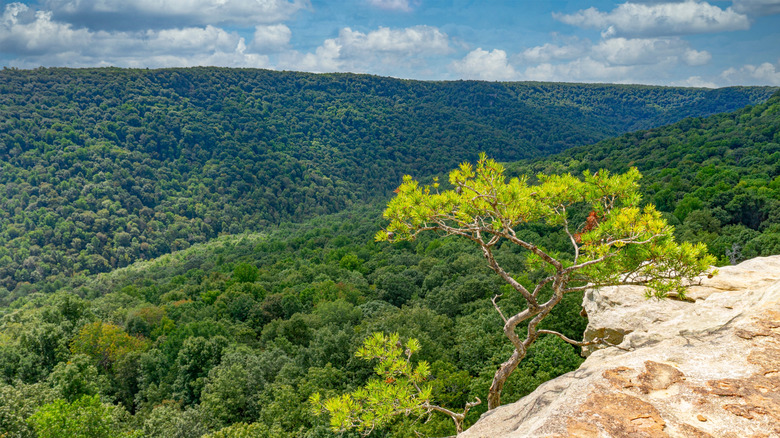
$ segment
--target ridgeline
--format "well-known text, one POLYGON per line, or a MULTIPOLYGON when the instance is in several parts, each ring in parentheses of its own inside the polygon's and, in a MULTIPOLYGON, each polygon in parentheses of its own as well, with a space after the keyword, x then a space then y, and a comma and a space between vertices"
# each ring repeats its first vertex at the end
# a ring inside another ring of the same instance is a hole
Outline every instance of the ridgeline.
POLYGON ((446 171, 484 151, 498 160, 509 161, 543 156, 633 130, 667 124, 689 116, 702 116, 764 101, 774 89, 763 87, 745 87, 714 90, 642 86, 534 83, 422 82, 349 74, 316 74, 215 68, 149 70, 56 68, 31 70, 4 69, 0 74, 0 288, 11 289, 67 276, 104 272, 175 251, 220 235, 262 230, 269 225, 337 212, 354 203, 385 198, 405 174, 428 176, 446 171))

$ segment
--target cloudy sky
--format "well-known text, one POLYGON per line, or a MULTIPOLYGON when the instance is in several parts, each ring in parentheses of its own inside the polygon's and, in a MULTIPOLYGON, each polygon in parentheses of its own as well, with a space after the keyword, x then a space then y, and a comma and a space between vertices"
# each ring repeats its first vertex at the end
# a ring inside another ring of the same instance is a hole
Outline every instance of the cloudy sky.
POLYGON ((0 24, 0 64, 5 67, 34 68, 40 66, 90 67, 95 66, 143 67, 204 66, 250 67, 318 72, 354 72, 415 79, 473 79, 511 81, 522 80, 629 83, 716 87, 735 85, 780 85, 780 0, 634 0, 627 2, 606 1, 516 0, 491 1, 439 0, 29 0, 17 2, 2 1, 0 24))

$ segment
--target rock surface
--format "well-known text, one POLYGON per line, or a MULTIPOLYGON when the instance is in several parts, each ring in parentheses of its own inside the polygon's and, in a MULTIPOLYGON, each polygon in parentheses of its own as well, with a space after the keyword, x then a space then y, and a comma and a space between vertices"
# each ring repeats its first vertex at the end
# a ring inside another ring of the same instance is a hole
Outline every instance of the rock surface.
POLYGON ((500 407, 486 414, 460 437, 725 437, 780 437, 780 255, 749 260, 736 266, 721 268, 719 274, 690 289, 691 302, 646 300, 641 287, 604 288, 586 293, 584 304, 590 320, 585 337, 605 336, 620 346, 594 350, 579 369, 541 385, 536 391, 513 404, 500 407))

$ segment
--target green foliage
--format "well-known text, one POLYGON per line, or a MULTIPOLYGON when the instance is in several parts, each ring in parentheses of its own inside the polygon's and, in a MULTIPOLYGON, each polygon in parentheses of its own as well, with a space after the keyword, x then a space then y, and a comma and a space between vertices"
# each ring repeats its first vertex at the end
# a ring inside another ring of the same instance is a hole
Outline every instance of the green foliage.
POLYGON ((115 427, 113 416, 115 407, 108 405, 102 404, 98 396, 85 396, 71 403, 61 399, 56 400, 39 408, 28 420, 34 429, 38 438, 59 438, 63 437, 84 438, 110 438, 122 436, 115 427))
POLYGON ((200 438, 209 431, 203 423, 200 413, 195 409, 190 409, 182 410, 178 404, 165 403, 155 407, 146 418, 141 428, 141 436, 146 437, 175 438, 200 438))
POLYGON ((36 434, 27 420, 43 405, 51 402, 57 398, 55 391, 48 387, 45 383, 25 384, 17 382, 14 386, 0 383, 0 437, 36 438, 36 434))
POLYGON ((147 345, 143 340, 130 336, 119 327, 113 324, 97 321, 82 327, 71 342, 70 349, 73 354, 83 354, 91 358, 94 364, 106 371, 110 370, 115 363, 129 353, 146 349, 147 345))
POLYGON ((188 405, 199 403, 201 393, 206 383, 206 378, 212 368, 219 364, 223 350, 227 344, 227 339, 221 336, 217 336, 209 339, 200 336, 188 337, 179 351, 176 361, 177 369, 177 375, 174 386, 178 398, 188 405))
POLYGON ((242 263, 234 268, 233 273, 233 278, 240 283, 251 283, 257 280, 258 276, 258 268, 254 266, 247 263, 242 263))
POLYGON ((676 229, 677 239, 706 244, 710 252, 718 258, 719 264, 732 264, 748 258, 776 254, 777 246, 770 243, 778 239, 776 224, 780 207, 780 168, 777 163, 780 158, 780 112, 780 95, 776 94, 768 101, 733 112, 704 118, 691 118, 670 126, 629 134, 584 147, 577 147, 547 159, 510 165, 511 174, 544 172, 553 169, 558 172, 579 172, 604 168, 621 172, 635 165, 643 174, 643 196, 664 212, 668 220, 682 223, 676 229))
POLYGON ((641 208, 637 181, 641 176, 635 167, 623 174, 614 175, 603 169, 593 173, 585 170, 582 181, 569 174, 537 175, 538 184, 529 184, 526 176, 505 180, 504 167, 482 153, 475 169, 469 162, 450 172, 449 183, 455 189, 440 191, 437 179, 432 185, 422 187, 409 176, 405 176, 403 184, 396 190, 397 196, 388 203, 383 216, 391 222, 374 236, 377 241, 409 241, 426 232, 435 231, 468 239, 478 246, 491 269, 511 287, 518 309, 505 316, 496 300, 504 294, 496 294, 491 301, 504 322, 503 330, 514 348, 510 358, 499 366, 489 390, 488 410, 500 406, 500 395, 507 380, 540 335, 551 334, 574 345, 584 345, 558 332, 538 327, 563 299, 565 294, 581 292, 586 287, 625 284, 646 284, 649 296, 663 298, 671 293, 684 299, 685 287, 709 270, 716 259, 706 253, 706 245, 674 242, 673 229, 651 204, 641 208), (526 254, 525 264, 532 270, 543 273, 533 287, 527 287, 504 268, 495 254, 502 244, 513 246, 526 254), (522 230, 539 224, 565 234, 569 240, 568 252, 560 252, 557 246, 545 247, 536 242, 523 240, 522 230), (589 212, 583 224, 572 229, 572 215, 578 211, 589 212), (521 339, 515 329, 524 322, 527 334, 521 339))
MULTIPOLYGON (((326 417, 313 415, 308 397, 319 392, 325 400, 364 387, 377 376, 368 362, 353 355, 370 333, 380 331, 418 340, 421 348, 413 358, 431 363, 431 407, 460 406, 483 395, 493 373, 512 350, 500 330, 504 323, 489 301, 497 294, 505 314, 521 311, 522 295, 484 265, 484 255, 464 239, 421 234, 415 242, 384 245, 373 242, 381 203, 405 173, 431 177, 484 150, 503 160, 540 156, 623 132, 765 100, 769 88, 698 90, 651 87, 548 84, 426 83, 353 75, 320 75, 227 69, 123 70, 42 70, 0 72, 0 211, 0 436, 36 437, 30 416, 58 398, 63 412, 87 395, 113 402, 112 429, 129 436, 198 437, 209 434, 315 438, 333 436, 326 417)), ((619 176, 635 165, 644 173, 643 199, 653 201, 681 240, 704 244, 725 263, 778 251, 777 98, 736 113, 683 121, 676 126, 637 133, 584 148, 556 158, 508 165, 511 174, 579 174, 604 168, 619 176)), ((579 362, 578 349, 554 337, 541 337, 505 384, 503 401, 511 402, 551 377, 575 369, 579 362)), ((569 267, 574 255, 563 227, 545 219, 517 227, 517 238, 535 243, 569 267)), ((549 275, 537 257, 505 243, 493 247, 496 262, 528 289, 549 275)), ((447 435, 453 430, 450 414, 429 416, 420 425, 418 410, 374 430, 377 436, 447 435)), ((568 292, 538 328, 577 338, 587 320, 579 316, 581 292, 568 292)), ((579 227, 591 210, 580 202, 566 210, 572 233, 587 237, 579 227)), ((462 426, 475 422, 486 406, 480 405, 462 417, 462 426)), ((540 290, 540 298, 553 296, 549 285, 540 290)), ((647 213, 641 200, 634 219, 647 213)), ((525 184, 537 188, 539 180, 532 176, 525 184)))
POLYGON ((507 161, 542 156, 633 130, 733 109, 765 100, 773 89, 756 87, 715 90, 638 86, 535 83, 423 82, 344 74, 319 75, 244 69, 193 68, 152 70, 82 69, 3 70, 0 74, 0 234, 0 281, 4 303, 34 291, 51 291, 81 275, 105 272, 201 244, 220 235, 262 230, 269 225, 336 212, 367 199, 382 199, 405 173, 431 175, 473 158, 477 149, 507 161))
POLYGON ((97 368, 94 366, 91 358, 82 354, 78 354, 71 357, 68 362, 60 362, 48 377, 48 381, 57 392, 59 396, 69 402, 73 402, 79 399, 83 396, 90 396, 99 395, 104 392, 108 384, 103 376, 99 376, 97 368))
POLYGON ((532 268, 563 269, 564 264, 555 260, 556 254, 517 238, 516 230, 535 222, 562 229, 570 236, 574 254, 565 257, 568 271, 565 281, 580 281, 592 284, 617 284, 622 282, 643 281, 660 299, 671 291, 683 297, 686 285, 716 261, 706 254, 706 248, 703 244, 674 243, 673 230, 652 205, 639 208, 640 196, 637 181, 641 176, 635 167, 623 174, 613 175, 603 169, 595 173, 585 171, 582 181, 569 174, 555 175, 537 174, 539 184, 531 185, 525 176, 505 181, 503 166, 482 154, 475 170, 469 162, 450 172, 449 183, 457 189, 440 191, 438 182, 421 188, 418 182, 407 175, 383 215, 391 222, 374 236, 377 241, 413 240, 422 232, 437 230, 465 237, 480 244, 493 268, 511 284, 516 283, 491 260, 492 247, 504 239, 529 251, 529 262, 532 268), (575 234, 570 226, 572 210, 590 211, 589 217, 575 234))
POLYGON ((237 423, 230 426, 223 428, 216 432, 205 435, 203 438, 270 438, 278 436, 277 432, 269 431, 264 425, 257 423, 250 424, 242 423, 237 423))
POLYGON ((380 378, 371 379, 366 386, 350 393, 328 399, 322 402, 319 393, 312 395, 310 400, 316 412, 327 412, 330 416, 330 424, 333 431, 338 432, 353 428, 367 435, 377 428, 381 428, 393 421, 399 415, 414 415, 421 416, 427 411, 426 406, 430 400, 432 388, 425 382, 430 374, 430 365, 423 361, 413 365, 410 359, 412 354, 419 350, 420 346, 416 339, 409 339, 405 344, 401 344, 399 335, 395 333, 388 336, 378 332, 367 339, 362 347, 357 350, 354 356, 366 360, 380 359, 374 370, 380 378))

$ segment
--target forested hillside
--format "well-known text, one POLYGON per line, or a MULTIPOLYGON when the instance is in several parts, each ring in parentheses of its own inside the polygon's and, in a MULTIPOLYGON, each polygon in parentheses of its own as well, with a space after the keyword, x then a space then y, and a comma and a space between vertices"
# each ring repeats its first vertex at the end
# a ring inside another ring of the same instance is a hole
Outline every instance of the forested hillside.
POLYGON ((350 74, 315 75, 302 73, 206 68, 155 70, 89 69, 3 70, 0 74, 0 298, 15 290, 13 297, 42 286, 52 291, 58 278, 106 271, 176 251, 221 235, 261 229, 288 220, 299 220, 341 210, 354 203, 385 197, 404 174, 430 175, 450 169, 462 160, 473 160, 480 150, 503 161, 542 156, 636 129, 662 125, 689 116, 700 116, 762 102, 773 89, 756 87, 713 90, 640 86, 531 83, 419 82, 350 74))
MULTIPOLYGON (((501 292, 504 310, 512 313, 513 291, 487 267, 481 253, 467 242, 427 235, 411 243, 377 244, 372 237, 383 225, 380 208, 405 172, 425 179, 483 151, 502 160, 538 157, 509 166, 514 173, 641 169, 646 199, 665 211, 682 239, 706 242, 722 261, 780 252, 780 94, 767 100, 768 88, 698 90, 649 87, 550 84, 425 83, 350 75, 327 75, 210 69, 145 71, 52 69, 32 72, 3 71, 0 196, 0 299, 0 436, 35 437, 54 424, 70 436, 131 437, 330 437, 326 418, 315 416, 306 398, 317 391, 326 397, 354 390, 372 376, 372 364, 353 357, 356 349, 371 332, 398 332, 423 344, 418 358, 432 363, 434 402, 454 408, 485 394, 496 368, 512 350, 501 330, 503 322, 489 300, 501 292), (541 155, 601 139, 614 133, 726 108, 739 102, 752 105, 732 113, 686 119, 670 126, 628 134, 546 158, 541 155)), ((548 379, 576 368, 581 361, 577 349, 552 336, 539 339, 504 388, 503 402, 514 401, 548 379)), ((587 320, 580 315, 581 294, 570 294, 544 323, 546 328, 579 339, 587 320)), ((372 435, 392 437, 443 436, 453 433, 449 418, 435 416, 424 425, 409 417, 372 435)), ((494 251, 501 264, 528 285, 546 275, 517 250, 503 245, 494 251)), ((560 255, 569 252, 569 237, 549 226, 533 225, 518 230, 525 238, 560 255)), ((470 425, 487 407, 474 408, 465 421, 470 425)), ((574 211, 572 221, 584 222, 587 211, 574 211)))
MULTIPOLYGON (((376 244, 372 237, 381 224, 379 208, 354 208, 336 215, 324 216, 299 225, 287 225, 267 233, 225 236, 152 261, 147 261, 90 278, 52 294, 33 293, 0 310, 0 433, 30 438, 41 425, 30 417, 41 409, 53 418, 83 416, 112 429, 115 436, 196 437, 230 427, 213 437, 336 437, 327 428, 327 418, 314 416, 306 399, 316 391, 326 396, 341 394, 365 383, 372 373, 372 364, 353 357, 356 349, 371 332, 395 332, 419 339, 423 347, 417 358, 432 363, 435 402, 454 408, 485 394, 497 366, 511 349, 501 330, 503 323, 489 300, 497 293, 505 293, 506 311, 513 311, 511 288, 487 268, 479 251, 464 241, 426 237, 411 244, 376 244), (91 400, 92 405, 77 404, 77 400, 91 400)), ((577 367, 581 361, 577 349, 551 336, 537 343, 503 390, 507 403, 528 393, 542 382, 577 367)), ((441 416, 419 425, 410 417, 371 436, 401 437, 446 436, 453 432, 450 419, 441 416)), ((587 320, 579 315, 581 294, 572 294, 544 324, 571 337, 580 337, 587 320)), ((538 244, 551 248, 566 248, 567 238, 544 227, 533 227, 524 232, 538 244)), ((503 264, 517 273, 526 270, 522 254, 506 246, 496 251, 503 264)), ((530 281, 544 275, 543 271, 529 270, 522 281, 530 281)), ((481 404, 466 419, 469 425, 486 409, 481 404)))
POLYGON ((575 148, 543 160, 515 163, 512 172, 523 174, 572 172, 580 173, 584 170, 608 169, 615 172, 622 172, 635 165, 643 174, 642 184, 647 202, 652 202, 661 210, 667 212, 671 222, 677 224, 677 239, 706 243, 711 253, 717 256, 722 264, 732 264, 745 259, 780 253, 780 92, 766 102, 732 112, 704 118, 690 118, 666 127, 631 133, 593 145, 575 148))

